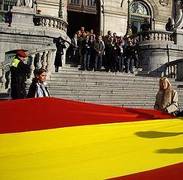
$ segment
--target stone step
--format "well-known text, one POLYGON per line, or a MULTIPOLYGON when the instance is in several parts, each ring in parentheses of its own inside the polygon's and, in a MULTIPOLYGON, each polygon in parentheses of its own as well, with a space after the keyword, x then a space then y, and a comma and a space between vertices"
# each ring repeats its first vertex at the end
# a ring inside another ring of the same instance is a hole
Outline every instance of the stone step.
MULTIPOLYGON (((100 104, 106 104, 110 105, 121 106, 144 108, 153 108, 156 94, 159 88, 159 78, 151 77, 139 76, 134 74, 118 73, 120 72, 115 73, 102 71, 98 72, 90 71, 81 71, 77 68, 71 67, 64 67, 57 73, 53 73, 50 78, 50 81, 48 81, 48 86, 51 94, 56 97, 64 98, 69 99, 73 99, 78 101, 95 103, 100 104)), ((173 79, 169 79, 172 85, 178 92, 183 94, 183 89, 176 88, 181 85, 181 82, 177 82, 173 79)), ((179 98, 180 104, 183 104, 183 98, 179 98)))
MULTIPOLYGON (((56 82, 60 81, 67 82, 83 82, 88 83, 86 82, 91 83, 97 82, 104 83, 119 83, 119 82, 124 84, 129 83, 127 84, 132 84, 134 83, 139 84, 156 85, 158 86, 158 82, 156 81, 147 81, 147 82, 143 80, 138 81, 137 79, 115 79, 117 78, 108 79, 104 77, 103 79, 99 79, 92 77, 88 78, 80 77, 79 78, 73 77, 72 78, 70 77, 64 78, 66 77, 60 77, 56 78, 53 78, 47 82, 56 82)), ((174 83, 171 84, 173 85, 179 85, 179 84, 174 82, 174 83)))
POLYGON ((150 95, 138 95, 138 94, 134 96, 135 95, 129 94, 125 94, 125 96, 122 94, 105 94, 107 93, 101 94, 87 93, 77 92, 65 93, 64 95, 64 92, 54 92, 53 94, 52 90, 50 93, 54 95, 72 96, 75 97, 84 97, 88 98, 86 97, 98 98, 102 98, 109 99, 107 98, 120 99, 129 99, 127 100, 134 99, 155 99, 155 95, 153 95, 153 94, 149 96, 150 95))
MULTIPOLYGON (((85 71, 79 71, 75 69, 67 71, 61 71, 57 73, 52 73, 52 76, 56 77, 65 76, 70 76, 68 77, 76 76, 80 76, 85 77, 89 76, 90 78, 90 76, 99 77, 103 76, 111 78, 109 77, 125 77, 123 78, 127 77, 127 78, 131 77, 137 79, 137 78, 140 79, 148 79, 148 81, 153 80, 153 81, 156 80, 158 81, 159 79, 159 77, 155 77, 141 76, 136 75, 132 74, 122 73, 116 72, 118 73, 105 72, 101 72, 85 71)), ((169 78, 169 80, 174 82, 175 80, 171 78, 169 78)))
MULTIPOLYGON (((126 88, 128 87, 120 88, 112 88, 106 87, 102 88, 94 87, 93 88, 89 87, 77 87, 60 86, 50 87, 48 86, 50 92, 64 92, 73 93, 71 92, 78 93, 89 93, 110 94, 115 94, 117 95, 118 93, 123 95, 123 94, 127 95, 125 94, 142 95, 153 95, 157 93, 158 89, 154 89, 136 88, 126 88)), ((181 91, 177 90, 178 94, 183 94, 183 93, 182 89, 181 91)))
MULTIPOLYGON (((98 87, 90 88, 85 87, 87 88, 68 87, 66 86, 64 87, 57 87, 49 88, 49 90, 55 92, 60 92, 58 91, 62 92, 66 91, 67 92, 75 92, 86 93, 87 91, 90 92, 95 93, 99 92, 101 95, 101 93, 105 93, 105 90, 107 94, 112 94, 123 93, 127 94, 127 92, 139 95, 142 94, 149 94, 150 89, 143 89, 143 90, 140 88, 133 89, 131 88, 124 88, 116 89, 118 88, 113 89, 107 88, 96 88, 98 87)), ((157 90, 151 90, 151 94, 156 94, 157 90)))
MULTIPOLYGON (((93 76, 88 77, 80 76, 79 77, 75 76, 71 77, 72 76, 62 76, 58 77, 52 76, 48 82, 56 82, 60 81, 67 82, 89 82, 87 83, 92 82, 111 83, 114 83, 119 82, 124 84, 126 83, 130 84, 134 83, 141 84, 153 85, 158 86, 158 81, 156 80, 141 79, 135 78, 123 78, 123 79, 115 77, 111 78, 107 77, 97 77, 97 78, 93 76)), ((179 82, 173 81, 171 82, 172 86, 179 86, 183 83, 179 82)))
POLYGON ((84 89, 89 90, 104 90, 115 91, 132 90, 136 91, 134 90, 140 90, 147 91, 149 90, 154 92, 158 90, 158 88, 156 87, 150 87, 150 88, 146 86, 145 87, 141 86, 140 87, 135 85, 133 87, 132 85, 126 86, 111 86, 105 85, 107 86, 91 85, 85 84, 79 85, 72 83, 74 84, 65 84, 53 85, 55 84, 51 85, 48 85, 49 89, 63 89, 68 90, 72 89, 75 90, 73 89, 86 90, 84 89))
POLYGON ((49 77, 52 78, 50 79, 63 77, 67 78, 66 77, 70 78, 74 77, 81 78, 79 77, 84 78, 90 78, 103 79, 101 78, 108 79, 129 79, 129 78, 133 80, 136 79, 140 80, 149 79, 149 81, 157 81, 160 79, 158 78, 152 78, 150 79, 146 77, 137 76, 129 74, 125 75, 121 74, 111 74, 107 73, 101 74, 96 74, 96 72, 93 72, 89 74, 79 73, 74 73, 70 72, 72 73, 63 73, 53 74, 49 77))
POLYGON ((156 96, 154 95, 158 92, 157 91, 153 91, 149 92, 148 90, 146 91, 136 91, 136 89, 124 90, 111 90, 111 91, 108 89, 76 89, 78 88, 74 89, 68 89, 70 88, 62 89, 58 89, 60 88, 55 89, 49 88, 49 91, 53 93, 57 93, 72 94, 76 93, 79 94, 98 94, 115 95, 123 95, 121 96, 126 95, 124 96, 128 95, 145 96, 156 96))

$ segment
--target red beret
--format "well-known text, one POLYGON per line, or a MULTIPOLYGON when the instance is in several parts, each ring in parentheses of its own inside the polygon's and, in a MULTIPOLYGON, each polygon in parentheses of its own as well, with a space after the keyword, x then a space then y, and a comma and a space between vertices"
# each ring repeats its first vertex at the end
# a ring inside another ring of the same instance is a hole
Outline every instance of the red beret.
POLYGON ((26 55, 25 51, 21 50, 18 50, 16 54, 17 54, 17 56, 25 58, 26 56, 27 58, 27 53, 26 55))

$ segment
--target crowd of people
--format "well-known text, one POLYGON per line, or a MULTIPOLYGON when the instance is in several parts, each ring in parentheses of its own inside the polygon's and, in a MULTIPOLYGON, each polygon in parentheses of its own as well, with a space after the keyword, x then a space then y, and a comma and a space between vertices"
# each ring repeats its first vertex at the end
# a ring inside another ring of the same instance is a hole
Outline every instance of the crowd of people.
POLYGON ((110 31, 108 31, 107 35, 103 36, 99 35, 95 35, 92 28, 88 33, 83 26, 81 29, 75 33, 71 41, 70 46, 67 51, 67 56, 71 61, 77 65, 81 65, 81 70, 89 70, 100 71, 103 67, 105 71, 118 72, 116 71, 129 73, 134 73, 133 69, 134 67, 138 68, 139 63, 138 52, 138 44, 137 39, 134 38, 118 36, 117 34, 110 31))

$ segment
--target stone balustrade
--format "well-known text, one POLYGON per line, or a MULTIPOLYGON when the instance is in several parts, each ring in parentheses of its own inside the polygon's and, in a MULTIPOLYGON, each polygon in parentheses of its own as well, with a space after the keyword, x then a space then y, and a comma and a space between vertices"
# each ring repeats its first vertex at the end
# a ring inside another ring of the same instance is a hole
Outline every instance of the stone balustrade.
MULTIPOLYGON (((29 82, 27 83, 31 83, 32 79, 34 76, 34 70, 36 69, 43 68, 47 70, 48 79, 53 69, 53 68, 56 51, 57 50, 53 48, 51 49, 42 49, 29 51, 29 55, 27 60, 27 64, 29 64, 31 70, 30 75, 27 81, 29 82)), ((0 90, 5 92, 7 90, 10 88, 10 62, 6 63, 4 62, 0 64, 0 90)))
MULTIPOLYGON (((52 28, 65 31, 66 33, 67 31, 67 25, 68 27, 67 21, 66 23, 63 19, 56 17, 46 15, 36 14, 35 13, 33 20, 34 25, 36 26, 40 26, 45 27, 52 28)), ((0 22, 5 22, 5 15, 6 11, 0 11, 0 22)))
POLYGON ((173 32, 165 31, 149 31, 147 32, 142 32, 138 33, 137 37, 138 37, 139 42, 148 41, 146 40, 155 41, 160 41, 169 42, 173 42, 174 44, 175 40, 175 36, 173 32))
POLYGON ((48 78, 51 73, 53 68, 56 51, 56 49, 52 48, 54 49, 46 49, 30 51, 29 54, 28 62, 26 62, 30 65, 31 71, 29 80, 32 80, 33 76, 34 78, 34 73, 33 73, 35 69, 43 68, 48 71, 47 72, 48 78))
POLYGON ((165 77, 173 78, 180 81, 183 81, 183 70, 182 72, 183 66, 183 59, 180 59, 173 61, 165 64, 165 70, 166 71, 162 72, 162 76, 167 76, 165 77))
POLYGON ((36 14, 34 17, 33 22, 34 20, 34 25, 36 26, 40 26, 44 27, 53 28, 65 31, 66 33, 68 24, 63 20, 62 19, 51 16, 36 14))

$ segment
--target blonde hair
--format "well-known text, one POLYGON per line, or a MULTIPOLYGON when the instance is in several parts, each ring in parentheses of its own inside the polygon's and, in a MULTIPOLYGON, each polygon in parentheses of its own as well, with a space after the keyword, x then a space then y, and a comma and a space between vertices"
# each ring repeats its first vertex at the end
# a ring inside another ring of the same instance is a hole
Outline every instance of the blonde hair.
POLYGON ((166 82, 167 84, 167 89, 172 89, 172 86, 168 78, 166 77, 161 77, 159 80, 159 90, 163 90, 162 87, 163 82, 166 82))

